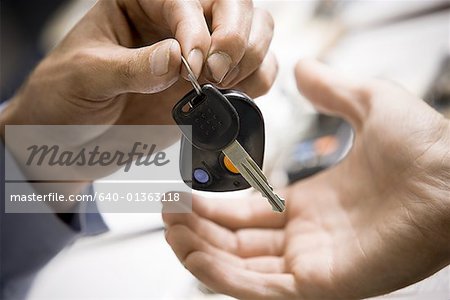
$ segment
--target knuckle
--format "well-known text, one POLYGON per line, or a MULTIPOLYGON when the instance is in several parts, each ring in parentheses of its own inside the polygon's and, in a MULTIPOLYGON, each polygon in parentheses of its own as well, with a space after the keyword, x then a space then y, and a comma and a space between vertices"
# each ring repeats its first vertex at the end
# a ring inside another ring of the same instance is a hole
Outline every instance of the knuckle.
POLYGON ((170 219, 169 213, 164 213, 164 210, 162 214, 161 213, 162 219, 164 224, 169 225, 170 225, 171 217, 170 219))
POLYGON ((253 62, 254 65, 257 66, 261 65, 263 63, 267 53, 266 49, 264 49, 260 44, 254 43, 256 44, 250 44, 246 54, 250 57, 253 62))
POLYGON ((372 80, 373 81, 366 81, 362 82, 356 87, 354 93, 355 91, 356 98, 358 101, 366 111, 370 108, 372 99, 379 88, 379 86, 377 82, 372 80))
POLYGON ((230 40, 235 44, 237 49, 244 49, 247 47, 248 41, 246 37, 240 32, 233 32, 229 34, 229 36, 230 40))
POLYGON ((264 94, 268 92, 270 89, 272 85, 272 79, 268 77, 270 76, 264 75, 261 80, 261 89, 264 94))
POLYGON ((67 79, 73 88, 74 92, 83 93, 90 83, 90 80, 95 77, 101 63, 102 63, 94 52, 89 49, 81 49, 73 54, 71 58, 69 59, 71 67, 67 68, 69 70, 69 74, 67 79))
POLYGON ((261 71, 260 80, 261 84, 261 88, 263 91, 263 93, 267 93, 271 88, 275 79, 276 75, 278 71, 278 63, 276 59, 272 59, 271 62, 272 66, 265 68, 261 68, 260 73, 261 71))
POLYGON ((259 16, 272 32, 273 32, 275 25, 275 23, 272 14, 268 11, 264 9, 260 8, 255 8, 254 10, 254 14, 259 16))
POLYGON ((72 59, 75 63, 76 64, 83 64, 90 63, 95 59, 94 54, 95 56, 95 52, 91 51, 90 49, 86 49, 82 48, 74 53, 72 59))
POLYGON ((167 227, 164 233, 164 235, 165 239, 168 244, 171 244, 172 229, 171 225, 170 227, 167 227))
POLYGON ((116 63, 114 67, 112 68, 115 68, 115 72, 118 76, 119 79, 120 77, 121 84, 123 84, 128 85, 126 84, 133 80, 133 66, 132 58, 127 58, 127 63, 116 63))
POLYGON ((226 45, 231 48, 234 54, 236 54, 231 57, 236 57, 240 56, 237 54, 241 54, 244 53, 246 49, 248 44, 248 40, 247 39, 244 35, 244 33, 236 31, 223 31, 219 37, 217 38, 222 41, 223 45, 226 45))
POLYGON ((254 4, 253 5, 253 0, 241 0, 245 7, 246 6, 248 8, 253 8, 254 4))
POLYGON ((95 52, 88 49, 82 49, 74 53, 71 60, 75 71, 76 69, 81 76, 86 76, 92 74, 93 70, 95 72, 102 63, 103 63, 101 59, 95 52))
POLYGON ((355 101, 351 101, 348 103, 349 109, 353 111, 354 121, 359 125, 363 123, 363 120, 367 119, 370 114, 371 108, 372 110, 373 100, 374 96, 378 88, 377 89, 378 84, 373 81, 362 81, 356 84, 351 92, 353 96, 355 101))
POLYGON ((113 68, 117 69, 116 70, 116 73, 121 77, 123 81, 128 82, 134 81, 132 80, 136 78, 136 72, 135 68, 138 63, 140 57, 144 50, 140 49, 136 49, 134 55, 131 55, 126 58, 126 60, 119 60, 113 63, 113 68))
POLYGON ((193 1, 192 4, 194 9, 202 13, 202 15, 204 11, 203 8, 202 3, 201 5, 200 1, 193 1))
POLYGON ((176 224, 171 226, 170 226, 166 229, 165 234, 165 238, 168 243, 171 244, 175 241, 177 240, 177 236, 184 231, 184 226, 182 225, 176 224))
POLYGON ((164 13, 167 15, 170 13, 174 12, 177 8, 179 4, 178 1, 164 1, 162 4, 162 8, 164 13))
POLYGON ((81 49, 75 53, 71 59, 75 68, 79 71, 80 75, 87 76, 89 75, 93 77, 96 72, 100 72, 102 67, 109 64, 109 60, 105 58, 98 54, 98 52, 90 49, 81 49))
POLYGON ((251 89, 251 93, 256 97, 260 96, 265 94, 271 89, 273 81, 270 75, 262 73, 261 71, 258 71, 257 76, 251 81, 257 83, 251 89))

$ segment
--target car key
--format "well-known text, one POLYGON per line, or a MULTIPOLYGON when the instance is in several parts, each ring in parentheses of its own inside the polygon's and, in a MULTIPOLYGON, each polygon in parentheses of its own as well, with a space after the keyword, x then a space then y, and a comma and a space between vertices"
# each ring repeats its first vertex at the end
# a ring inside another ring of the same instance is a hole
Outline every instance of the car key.
MULTIPOLYGON (((202 191, 219 192, 224 192, 240 190, 251 187, 250 185, 234 166, 227 156, 224 155, 222 151, 210 151, 202 150, 192 145, 190 141, 183 136, 180 142, 180 174, 184 182, 196 190, 202 191)), ((235 90, 219 90, 230 102, 237 111, 239 117, 239 132, 236 139, 252 158, 260 168, 262 168, 265 148, 265 128, 264 119, 261 112, 252 99, 246 95, 235 90)), ((193 99, 200 96, 193 90, 183 97, 193 99)), ((202 119, 201 122, 208 124, 206 119, 202 119)), ((189 110, 189 104, 184 109, 189 110)))
POLYGON ((191 99, 184 97, 180 102, 176 104, 173 110, 173 116, 177 124, 182 125, 191 125, 191 127, 182 126, 181 129, 185 134, 185 138, 190 137, 190 142, 196 147, 205 151, 222 151, 248 183, 266 197, 272 206, 273 210, 281 212, 284 210, 285 206, 284 200, 277 195, 269 184, 267 179, 257 164, 236 139, 240 128, 239 115, 228 99, 216 88, 210 84, 200 85, 196 79, 185 59, 181 58, 188 72, 188 77, 194 88, 197 97, 191 99), (187 104, 191 108, 187 112, 183 110, 187 104), (188 128, 192 128, 192 132, 186 132, 188 128))

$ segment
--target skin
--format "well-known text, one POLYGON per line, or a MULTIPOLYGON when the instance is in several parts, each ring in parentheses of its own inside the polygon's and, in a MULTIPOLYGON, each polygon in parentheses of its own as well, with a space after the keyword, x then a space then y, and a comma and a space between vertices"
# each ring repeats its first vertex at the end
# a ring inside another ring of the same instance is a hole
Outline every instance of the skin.
MULTIPOLYGON (((1 128, 0 135, 3 140, 5 125, 175 125, 170 112, 173 107, 193 86, 184 79, 186 71, 181 64, 181 54, 187 59, 200 82, 213 82, 223 88, 236 88, 256 97, 267 92, 274 80, 277 72, 277 63, 273 55, 268 52, 273 33, 273 20, 267 12, 253 7, 252 1, 204 0, 179 1, 167 0, 104 0, 98 2, 36 68, 0 115, 1 128), (209 58, 218 53, 229 59, 230 67, 209 58), (211 70, 223 75, 219 83, 211 70), (193 49, 197 56, 191 56, 193 49)), ((70 143, 75 148, 101 140, 102 145, 109 144, 112 151, 129 144, 125 140, 109 139, 105 131, 93 132, 83 132, 75 138, 71 138, 70 143)), ((88 185, 89 181, 71 184, 70 190, 57 191, 68 194, 77 193, 88 185)), ((20 166, 25 161, 28 153, 22 149, 10 149, 20 166)), ((158 140, 158 146, 164 148, 176 141, 180 136, 175 134, 158 140)), ((96 176, 100 178, 113 173, 116 169, 100 168, 96 176)), ((39 142, 40 138, 31 136, 22 138, 31 144, 34 137, 39 142)), ((79 169, 73 172, 82 175, 85 170, 79 169)), ((52 174, 51 178, 59 178, 58 174, 52 174)), ((50 168, 47 172, 57 172, 50 168)))
POLYGON ((300 61, 296 68, 296 77, 299 89, 321 112, 343 117, 352 124, 355 132, 354 144, 348 155, 341 163, 313 177, 289 186, 282 191, 288 204, 284 214, 273 213, 268 203, 259 196, 236 200, 229 199, 208 201, 194 196, 192 213, 176 214, 166 212, 163 216, 167 228, 166 238, 180 260, 189 271, 213 290, 242 299, 359 299, 387 293, 424 279, 450 263, 450 187, 450 123, 421 100, 391 83, 375 80, 347 79, 315 61, 300 61))
POLYGON ((240 70, 238 75, 228 73, 223 80, 231 84, 219 84, 220 87, 234 87, 256 97, 268 91, 276 75, 278 65, 273 55, 267 53, 273 34, 273 20, 267 12, 254 8, 251 1, 206 0, 202 1, 142 0, 104 0, 97 3, 72 30, 65 38, 38 66, 1 116, 1 124, 174 124, 170 114, 173 105, 192 88, 190 83, 180 78, 180 72, 187 73, 181 66, 181 53, 187 58, 193 49, 199 49, 204 57, 202 61, 195 61, 190 65, 202 82, 216 82, 210 75, 207 57, 217 52, 224 53, 232 59, 232 67, 240 70), (166 73, 158 76, 155 72, 161 73, 161 65, 152 61, 154 52, 170 49, 167 53, 169 60, 166 73), (234 79, 230 81, 227 75, 233 75, 234 79))

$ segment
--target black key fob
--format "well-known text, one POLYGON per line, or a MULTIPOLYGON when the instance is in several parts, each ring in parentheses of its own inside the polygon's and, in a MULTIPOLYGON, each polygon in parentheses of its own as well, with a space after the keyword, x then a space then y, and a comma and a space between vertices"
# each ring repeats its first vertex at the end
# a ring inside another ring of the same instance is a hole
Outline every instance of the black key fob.
POLYGON ((237 129, 236 139, 261 168, 263 163, 265 140, 264 120, 260 111, 251 98, 241 92, 233 90, 218 90, 210 84, 202 85, 202 91, 208 91, 199 95, 193 90, 181 99, 175 106, 172 113, 176 122, 181 125, 192 125, 191 140, 183 136, 181 140, 180 161, 180 172, 184 182, 195 190, 219 192, 242 190, 250 187, 249 183, 240 175, 238 171, 229 160, 221 151, 229 141, 229 136, 237 129), (220 117, 221 111, 230 108, 216 107, 214 102, 206 103, 207 97, 221 97, 225 97, 233 107, 238 118, 234 119, 234 112, 225 112, 231 116, 220 117), (225 127, 223 138, 216 141, 208 135, 215 134, 211 129, 220 130, 219 124, 225 127), (211 88, 221 93, 217 96, 208 92, 211 88), (201 143, 207 139, 213 141, 212 146, 201 143), (216 118, 213 111, 218 111, 216 118), (192 156, 192 164, 189 164, 192 156), (208 136, 204 135, 207 130, 208 136), (195 141, 193 146, 192 140, 195 141))

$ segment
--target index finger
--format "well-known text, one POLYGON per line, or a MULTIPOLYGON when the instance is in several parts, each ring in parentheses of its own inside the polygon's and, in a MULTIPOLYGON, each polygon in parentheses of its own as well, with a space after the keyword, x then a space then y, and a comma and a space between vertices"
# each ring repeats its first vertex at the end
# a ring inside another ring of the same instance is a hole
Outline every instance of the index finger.
POLYGON ((162 18, 168 25, 171 31, 181 46, 182 54, 187 60, 194 73, 197 77, 200 75, 202 68, 210 47, 211 38, 202 7, 198 0, 185 1, 163 0, 139 0, 142 8, 153 20, 162 18))

